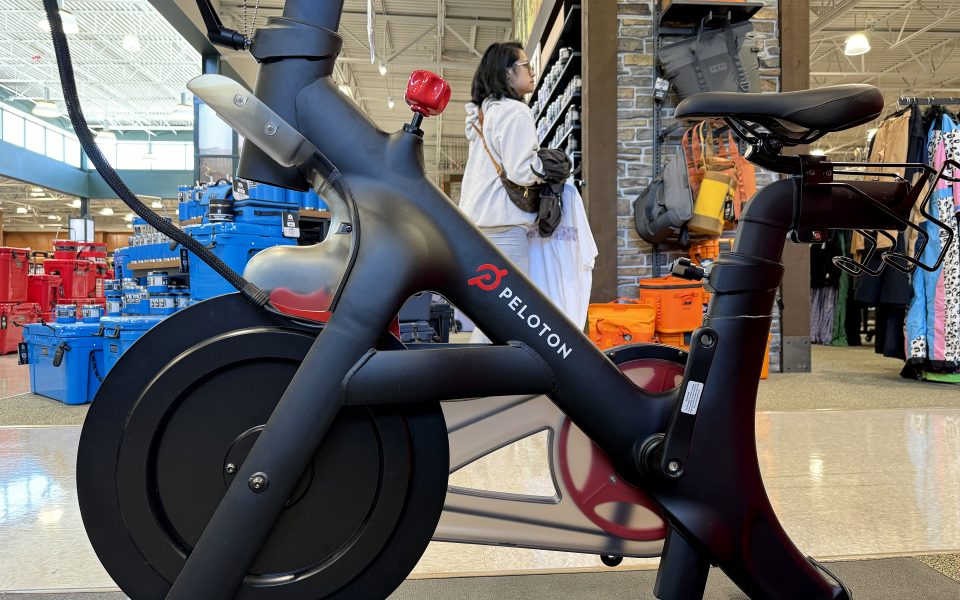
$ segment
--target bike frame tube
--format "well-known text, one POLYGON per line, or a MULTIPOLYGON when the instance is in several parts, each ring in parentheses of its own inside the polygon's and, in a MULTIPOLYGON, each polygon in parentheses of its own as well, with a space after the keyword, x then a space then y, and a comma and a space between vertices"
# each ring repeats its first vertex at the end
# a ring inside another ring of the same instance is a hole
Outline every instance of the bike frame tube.
MULTIPOLYGON (((424 174, 421 138, 405 131, 389 135, 377 129, 325 76, 309 77, 330 69, 301 60, 262 64, 257 95, 265 81, 273 85, 261 98, 290 121, 339 169, 355 209, 353 261, 342 282, 330 320, 304 360, 187 561, 168 598, 232 599, 289 495, 346 398, 342 379, 376 344, 407 296, 422 290, 437 290, 466 312, 495 343, 521 342, 538 354, 557 382, 550 399, 605 452, 623 477, 643 488, 664 509, 669 522, 697 552, 722 568, 751 598, 845 599, 842 587, 826 579, 794 546, 778 522, 763 487, 756 454, 754 424, 757 387, 776 291, 783 277, 780 262, 786 235, 798 218, 800 181, 786 179, 763 189, 744 211, 733 256, 717 261, 710 280, 727 282, 714 294, 704 323, 716 332, 720 346, 708 372, 683 477, 672 481, 642 472, 636 461, 640 442, 665 431, 678 400, 677 392, 655 395, 640 390, 530 283, 424 174), (255 492, 246 483, 256 473, 267 473, 270 486, 255 492), (290 73, 302 86, 278 86, 277 73, 290 73)), ((320 27, 335 29, 343 2, 327 2, 313 14, 303 7, 322 4, 311 0, 288 0, 284 10, 320 27)), ((289 176, 247 144, 240 174, 273 181, 289 176)), ((848 215, 850 209, 840 206, 821 215, 824 219, 848 215)))

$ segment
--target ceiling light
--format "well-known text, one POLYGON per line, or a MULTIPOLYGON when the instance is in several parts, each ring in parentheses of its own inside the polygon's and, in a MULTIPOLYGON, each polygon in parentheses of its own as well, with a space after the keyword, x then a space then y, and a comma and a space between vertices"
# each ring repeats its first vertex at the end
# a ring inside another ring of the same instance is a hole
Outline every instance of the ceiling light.
MULTIPOLYGON (((79 33, 79 26, 76 17, 69 12, 61 8, 59 11, 62 23, 64 34, 74 34, 79 33)), ((43 30, 48 32, 51 30, 49 22, 45 15, 37 24, 43 30)))
POLYGON ((181 121, 191 121, 194 117, 194 110, 192 105, 187 103, 187 92, 182 92, 181 95, 180 101, 173 109, 169 116, 170 120, 181 121))
POLYGON ((825 150, 819 149, 815 149, 808 153, 812 156, 825 156, 826 154, 825 150))
POLYGON ((387 73, 387 69, 386 65, 382 62, 380 62, 378 69, 379 72, 381 76, 385 76, 387 73))
POLYGON ((134 213, 127 213, 129 214, 125 215, 124 220, 128 222, 132 222, 133 221, 135 217, 134 213))
POLYGON ((164 207, 163 206, 162 202, 158 201, 153 201, 151 205, 152 208, 157 209, 161 209, 164 207))
POLYGON ((102 130, 93 132, 98 140, 104 142, 116 142, 116 137, 115 133, 107 128, 105 125, 102 130))
POLYGON ((99 212, 100 215, 106 216, 110 216, 114 215, 114 211, 112 208, 108 207, 103 207, 99 212))
POLYGON ((32 114, 39 117, 48 118, 55 118, 60 117, 60 112, 56 104, 50 100, 49 93, 49 88, 44 88, 44 94, 43 99, 34 100, 35 104, 32 110, 32 114))
POLYGON ((47 219, 50 220, 60 220, 60 217, 56 215, 47 215, 47 219))
POLYGON ((43 188, 38 187, 34 186, 35 187, 31 187, 31 191, 34 192, 42 192, 44 191, 43 188))
POLYGON ((79 209, 82 205, 81 200, 77 199, 76 199, 69 203, 68 207, 79 209))
POLYGON ((871 50, 871 46, 869 40, 865 34, 861 33, 857 33, 848 37, 845 41, 844 54, 848 56, 856 56, 864 54, 871 50))
POLYGON ((20 206, 16 208, 16 213, 19 214, 27 214, 28 212, 28 208, 23 206, 20 206))
POLYGON ((122 46, 127 52, 132 53, 139 53, 141 50, 141 46, 139 40, 137 36, 132 34, 128 34, 124 36, 122 42, 122 46))
POLYGON ((127 229, 132 229, 132 224, 128 224, 126 225, 127 229))
POLYGON ((394 109, 395 105, 395 103, 392 97, 388 97, 387 105, 390 110, 394 109))
POLYGON ((41 198, 46 196, 46 193, 42 191, 30 191, 30 196, 34 198, 41 198))

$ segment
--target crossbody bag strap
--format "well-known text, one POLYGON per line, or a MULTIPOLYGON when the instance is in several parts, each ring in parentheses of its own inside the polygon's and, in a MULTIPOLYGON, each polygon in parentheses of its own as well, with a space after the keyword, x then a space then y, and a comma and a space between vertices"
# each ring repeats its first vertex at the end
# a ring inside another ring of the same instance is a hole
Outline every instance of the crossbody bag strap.
POLYGON ((478 128, 476 124, 472 124, 473 129, 478 133, 480 137, 486 152, 494 166, 498 175, 502 177, 503 168, 494 158, 486 143, 484 134, 480 128, 478 128))

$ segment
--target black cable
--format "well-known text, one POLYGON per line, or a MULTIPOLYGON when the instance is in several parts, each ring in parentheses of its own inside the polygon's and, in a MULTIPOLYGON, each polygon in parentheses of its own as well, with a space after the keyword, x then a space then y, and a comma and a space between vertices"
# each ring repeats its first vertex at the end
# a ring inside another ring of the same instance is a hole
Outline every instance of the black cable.
POLYGON ((96 362, 95 351, 91 351, 89 354, 90 362, 93 372, 97 380, 102 383, 103 379, 99 373, 98 368, 96 362))
POLYGON ((63 29, 57 0, 42 0, 50 26, 65 102, 70 119, 81 145, 95 166, 97 171, 122 201, 151 226, 195 254, 257 306, 261 307, 268 303, 270 295, 244 279, 214 254, 178 228, 167 222, 141 202, 125 184, 103 156, 95 142, 91 131, 82 113, 77 91, 67 39, 63 29))

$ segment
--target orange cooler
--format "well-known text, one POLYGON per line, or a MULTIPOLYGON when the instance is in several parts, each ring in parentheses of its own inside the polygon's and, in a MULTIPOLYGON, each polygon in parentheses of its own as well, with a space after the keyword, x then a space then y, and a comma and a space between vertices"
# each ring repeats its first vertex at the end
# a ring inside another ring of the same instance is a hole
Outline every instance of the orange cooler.
POLYGON ((693 282, 675 277, 667 277, 639 280, 639 296, 642 303, 655 307, 656 311, 656 331, 664 333, 679 333, 693 331, 702 324, 703 312, 703 288, 701 282, 693 282))

